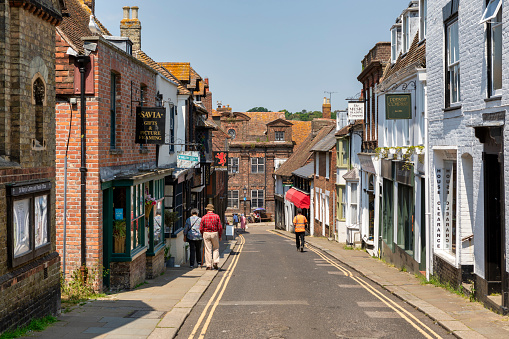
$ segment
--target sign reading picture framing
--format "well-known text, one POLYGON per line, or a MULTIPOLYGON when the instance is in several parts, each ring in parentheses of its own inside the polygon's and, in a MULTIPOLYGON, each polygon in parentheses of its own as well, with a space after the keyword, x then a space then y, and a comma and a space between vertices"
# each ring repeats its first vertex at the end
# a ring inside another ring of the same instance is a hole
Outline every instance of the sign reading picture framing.
POLYGON ((165 138, 165 125, 166 109, 163 107, 136 107, 136 132, 135 143, 144 144, 164 144, 165 138))
POLYGON ((364 120, 364 102, 349 102, 348 105, 348 118, 350 121, 359 120, 364 120))
POLYGON ((405 93, 403 94, 387 94, 385 97, 386 115, 386 119, 392 120, 397 119, 412 119, 411 98, 411 93, 405 93))

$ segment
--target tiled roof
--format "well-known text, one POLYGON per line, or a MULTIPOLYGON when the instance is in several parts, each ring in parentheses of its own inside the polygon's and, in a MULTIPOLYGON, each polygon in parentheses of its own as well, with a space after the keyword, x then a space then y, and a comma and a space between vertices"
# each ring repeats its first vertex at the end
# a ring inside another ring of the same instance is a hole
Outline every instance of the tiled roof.
POLYGON ((249 125, 251 135, 264 135, 267 128, 266 124, 273 121, 277 119, 285 119, 285 112, 241 112, 250 118, 249 125))
POLYGON ((57 28, 57 32, 61 33, 61 35, 68 44, 80 54, 84 54, 82 37, 93 36, 93 35, 88 26, 91 13, 90 9, 79 0, 65 0, 66 10, 63 12, 69 14, 68 16, 64 16, 62 22, 57 28))
POLYGON ((292 138, 296 145, 296 146, 300 145, 302 141, 306 139, 307 136, 311 133, 312 127, 312 122, 310 121, 306 121, 288 120, 293 124, 292 129, 292 138))
POLYGON ((317 143, 316 142, 315 146, 310 150, 315 151, 323 152, 328 151, 336 145, 335 130, 333 130, 329 133, 322 139, 317 143))
POLYGON ((191 67, 189 62, 159 62, 160 65, 166 69, 171 73, 179 80, 183 82, 190 82, 191 72, 191 67))
POLYGON ((425 67, 426 63, 426 45, 425 41, 419 42, 419 32, 417 32, 407 53, 405 54, 401 54, 393 65, 388 67, 385 69, 381 83, 381 90, 385 90, 394 84, 396 78, 401 74, 408 72, 415 72, 415 67, 425 67))
POLYGON ((347 180, 359 180, 358 170, 357 168, 353 168, 344 175, 343 176, 344 179, 347 180))
POLYGON ((310 133, 302 142, 299 146, 294 149, 294 152, 290 158, 283 163, 275 173, 276 175, 285 176, 291 176, 292 172, 305 165, 309 160, 313 154, 311 150, 314 146, 332 131, 335 129, 335 125, 322 127, 317 133, 315 137, 310 133))
POLYGON ((149 57, 147 54, 140 50, 132 52, 136 58, 163 75, 169 79, 177 84, 178 90, 178 94, 191 94, 182 84, 177 78, 166 69, 149 57))

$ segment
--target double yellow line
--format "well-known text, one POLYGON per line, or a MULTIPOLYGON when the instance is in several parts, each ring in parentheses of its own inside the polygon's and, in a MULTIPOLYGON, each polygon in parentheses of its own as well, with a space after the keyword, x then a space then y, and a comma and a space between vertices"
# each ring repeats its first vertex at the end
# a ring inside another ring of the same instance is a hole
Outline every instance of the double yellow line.
MULTIPOLYGON (((395 311, 398 315, 410 324, 426 338, 441 338, 441 336, 436 333, 412 314, 369 284, 359 277, 354 277, 351 271, 333 261, 321 252, 306 245, 307 248, 315 253, 331 265, 344 273, 344 275, 351 278, 366 290, 381 301, 388 307, 395 311)), ((281 236, 287 238, 287 237, 271 230, 270 232, 281 236)))
POLYGON ((207 313, 208 315, 205 321, 198 338, 204 338, 206 332, 215 311, 225 291, 231 277, 236 267, 242 250, 245 243, 245 238, 239 233, 240 240, 241 239, 237 254, 233 259, 228 268, 217 287, 212 296, 206 305, 192 331, 188 338, 194 338, 198 331, 207 313), (212 306, 209 313, 208 311, 211 304, 212 306))

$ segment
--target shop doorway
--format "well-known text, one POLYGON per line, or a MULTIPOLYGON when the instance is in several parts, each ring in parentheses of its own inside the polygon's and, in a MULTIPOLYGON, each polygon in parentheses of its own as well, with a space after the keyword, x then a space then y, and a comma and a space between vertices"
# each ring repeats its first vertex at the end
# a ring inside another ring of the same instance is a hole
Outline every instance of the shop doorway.
POLYGON ((498 154, 490 154, 484 153, 483 159, 484 167, 484 196, 485 210, 484 217, 485 225, 484 230, 485 266, 486 280, 488 283, 488 294, 496 293, 500 293, 502 288, 502 259, 503 255, 502 250, 502 243, 504 238, 503 229, 503 214, 502 195, 501 184, 503 181, 501 176, 502 172, 498 154))

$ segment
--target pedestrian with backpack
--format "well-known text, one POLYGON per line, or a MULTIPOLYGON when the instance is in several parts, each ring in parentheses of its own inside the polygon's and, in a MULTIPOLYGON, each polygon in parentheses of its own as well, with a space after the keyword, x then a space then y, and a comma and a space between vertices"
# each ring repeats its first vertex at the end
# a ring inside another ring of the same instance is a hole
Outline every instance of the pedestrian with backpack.
POLYGON ((197 267, 202 264, 201 251, 203 238, 200 229, 201 218, 198 215, 198 209, 192 209, 191 213, 192 215, 186 221, 184 232, 185 241, 189 243, 190 251, 190 267, 195 267, 195 261, 197 267))

